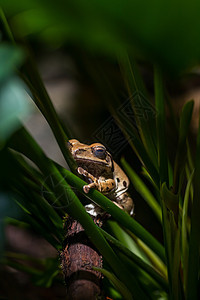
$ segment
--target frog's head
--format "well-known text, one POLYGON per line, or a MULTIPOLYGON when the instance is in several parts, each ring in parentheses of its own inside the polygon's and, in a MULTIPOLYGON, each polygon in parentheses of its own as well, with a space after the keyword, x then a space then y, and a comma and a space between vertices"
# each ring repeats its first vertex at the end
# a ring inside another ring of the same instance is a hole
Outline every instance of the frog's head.
POLYGON ((113 162, 111 154, 106 150, 105 146, 99 143, 95 143, 90 145, 83 144, 78 141, 78 140, 73 139, 68 141, 68 147, 73 157, 77 163, 77 165, 83 167, 83 168, 87 167, 87 169, 94 169, 96 164, 96 167, 109 170, 113 172, 113 162))

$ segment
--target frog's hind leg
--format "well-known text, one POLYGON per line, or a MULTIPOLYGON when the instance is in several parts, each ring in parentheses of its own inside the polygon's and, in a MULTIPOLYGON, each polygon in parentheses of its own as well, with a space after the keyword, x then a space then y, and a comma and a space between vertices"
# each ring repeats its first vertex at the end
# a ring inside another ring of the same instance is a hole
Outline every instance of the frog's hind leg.
POLYGON ((117 205, 117 206, 125 211, 132 216, 134 215, 134 206, 132 198, 131 198, 127 192, 126 192, 116 197, 116 201, 113 201, 113 203, 117 205))

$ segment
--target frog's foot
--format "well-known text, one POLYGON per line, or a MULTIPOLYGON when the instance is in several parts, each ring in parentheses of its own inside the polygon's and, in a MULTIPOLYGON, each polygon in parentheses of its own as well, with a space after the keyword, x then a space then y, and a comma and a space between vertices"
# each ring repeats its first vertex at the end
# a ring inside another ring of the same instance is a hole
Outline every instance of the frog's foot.
POLYGON ((82 175, 87 178, 91 179, 93 182, 83 186, 83 190, 85 193, 89 193, 90 189, 94 188, 98 188, 98 186, 99 186, 97 181, 95 177, 91 174, 85 170, 81 167, 77 167, 79 168, 77 170, 80 175, 82 175))
POLYGON ((123 193, 117 197, 116 198, 117 203, 114 203, 125 211, 132 216, 134 215, 134 204, 132 199, 126 191, 125 193, 123 193))
POLYGON ((83 186, 83 190, 85 193, 89 193, 90 189, 95 188, 99 185, 98 184, 94 182, 91 183, 87 185, 85 185, 83 186))

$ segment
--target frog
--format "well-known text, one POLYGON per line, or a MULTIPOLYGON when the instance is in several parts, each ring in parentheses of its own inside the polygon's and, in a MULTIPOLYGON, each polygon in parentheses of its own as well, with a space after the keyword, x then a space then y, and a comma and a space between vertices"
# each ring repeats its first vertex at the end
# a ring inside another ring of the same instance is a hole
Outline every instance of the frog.
MULTIPOLYGON (((77 173, 84 178, 87 184, 83 186, 83 190, 85 194, 88 194, 91 189, 95 189, 102 193, 102 194, 106 196, 115 204, 120 208, 132 216, 133 216, 134 206, 133 200, 130 196, 127 191, 130 183, 128 177, 120 167, 113 159, 111 154, 109 153, 104 145, 100 143, 94 143, 90 145, 85 144, 80 142, 76 139, 72 139, 68 141, 67 145, 70 152, 77 165, 77 173)), ((85 206, 87 211, 94 216, 101 214, 101 209, 94 204, 90 204, 85 206)))

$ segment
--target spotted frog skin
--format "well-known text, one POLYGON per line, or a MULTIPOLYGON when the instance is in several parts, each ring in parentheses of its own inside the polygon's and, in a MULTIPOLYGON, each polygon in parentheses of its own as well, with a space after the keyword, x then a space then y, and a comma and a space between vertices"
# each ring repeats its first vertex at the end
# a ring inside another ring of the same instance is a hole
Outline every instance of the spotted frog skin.
MULTIPOLYGON (((133 201, 127 192, 129 184, 129 179, 119 166, 113 160, 111 155, 102 144, 96 143, 89 145, 84 144, 75 139, 71 139, 68 143, 68 147, 72 155, 78 166, 77 171, 80 175, 84 176, 85 180, 88 184, 83 187, 84 192, 87 193, 93 188, 97 189, 99 191, 106 196, 122 209, 132 215, 134 206, 133 201)), ((88 207, 92 207, 89 204, 88 207)))

